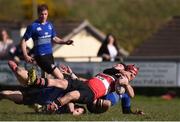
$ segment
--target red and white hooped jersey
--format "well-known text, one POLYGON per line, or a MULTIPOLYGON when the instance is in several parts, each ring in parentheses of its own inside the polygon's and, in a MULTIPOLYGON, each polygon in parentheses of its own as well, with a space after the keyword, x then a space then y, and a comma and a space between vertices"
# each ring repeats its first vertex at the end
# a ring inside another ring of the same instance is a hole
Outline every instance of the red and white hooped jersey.
POLYGON ((115 79, 111 76, 106 74, 100 73, 98 74, 94 77, 88 80, 87 83, 88 85, 94 93, 95 96, 94 99, 97 99, 107 94, 109 90, 110 89, 114 89, 114 87, 113 87, 115 83, 115 79))

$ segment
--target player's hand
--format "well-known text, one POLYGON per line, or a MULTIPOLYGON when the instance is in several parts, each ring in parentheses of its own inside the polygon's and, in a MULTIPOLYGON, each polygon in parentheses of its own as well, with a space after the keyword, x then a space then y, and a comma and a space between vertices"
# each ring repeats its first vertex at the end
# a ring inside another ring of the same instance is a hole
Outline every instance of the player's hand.
POLYGON ((142 110, 136 109, 133 113, 132 111, 133 114, 140 115, 145 115, 145 114, 142 110))
POLYGON ((31 63, 33 63, 33 59, 34 60, 31 56, 27 55, 24 56, 26 62, 31 63))
POLYGON ((52 113, 56 112, 58 109, 58 105, 56 103, 52 102, 46 106, 47 112, 52 113))
POLYGON ((118 79, 118 83, 121 85, 128 85, 129 84, 129 80, 124 76, 123 76, 118 79))
POLYGON ((73 44, 74 41, 73 40, 69 40, 65 42, 67 43, 65 44, 69 45, 73 44))
POLYGON ((70 75, 72 72, 71 68, 68 66, 64 65, 60 65, 60 70, 62 73, 70 75))

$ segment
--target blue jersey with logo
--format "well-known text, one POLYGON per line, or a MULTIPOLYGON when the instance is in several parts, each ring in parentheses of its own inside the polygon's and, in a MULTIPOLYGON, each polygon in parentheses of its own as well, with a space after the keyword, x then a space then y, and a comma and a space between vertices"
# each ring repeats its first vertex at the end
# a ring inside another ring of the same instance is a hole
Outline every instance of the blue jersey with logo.
POLYGON ((125 93, 121 95, 120 95, 115 92, 110 92, 112 93, 108 93, 105 97, 106 100, 110 100, 112 105, 112 106, 116 104, 121 100, 122 102, 122 107, 130 107, 130 96, 126 93, 125 93))
POLYGON ((33 39, 34 45, 34 55, 36 56, 50 54, 52 53, 52 37, 53 39, 56 35, 56 33, 52 24, 53 23, 51 23, 47 21, 47 22, 42 24, 39 20, 37 20, 32 23, 32 24, 28 26, 26 31, 23 37, 26 41, 31 38, 33 39))

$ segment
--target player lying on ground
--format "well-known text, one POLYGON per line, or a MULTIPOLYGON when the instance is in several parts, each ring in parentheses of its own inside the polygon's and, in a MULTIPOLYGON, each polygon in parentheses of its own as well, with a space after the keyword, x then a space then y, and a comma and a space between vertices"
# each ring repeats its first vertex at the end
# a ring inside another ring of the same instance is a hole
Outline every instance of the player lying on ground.
MULTIPOLYGON (((16 103, 31 104, 37 103, 40 104, 45 105, 51 102, 56 99, 57 99, 58 95, 60 98, 64 93, 61 91, 63 90, 52 88, 46 88, 42 89, 31 89, 19 91, 5 91, 1 92, 1 97, 3 94, 4 98, 6 98, 15 101, 16 103)), ((105 97, 103 97, 107 100, 103 100, 103 105, 105 102, 105 106, 100 106, 99 108, 98 106, 99 104, 94 106, 98 107, 96 108, 95 107, 91 107, 90 112, 96 113, 100 110, 102 111, 103 110, 107 108, 106 102, 109 105, 113 105, 117 103, 120 99, 119 98, 123 99, 122 100, 122 105, 123 113, 132 113, 130 109, 130 97, 126 94, 122 95, 118 95, 118 94, 114 92, 115 93, 110 93, 105 97), (98 110, 97 112, 97 108, 98 108, 98 110), (118 96, 123 96, 121 97, 118 96), (104 108, 101 107, 106 107, 104 108), (112 103, 109 103, 110 102, 112 103)), ((27 80, 27 71, 17 66, 14 62, 10 61, 9 64, 12 69, 13 70, 14 70, 17 77, 17 79, 18 77, 21 81, 23 78, 24 82, 27 80), (21 74, 21 78, 20 76, 21 74), (22 77, 23 76, 25 77, 22 77)), ((78 108, 71 107, 71 108, 69 112, 73 113, 73 115, 77 115, 82 114, 84 110, 83 109, 82 107, 78 108)), ((66 74, 73 74, 71 69, 67 67, 61 67, 61 71, 66 74)), ((57 111, 59 114, 59 110, 61 113, 67 106, 63 107, 62 107, 57 111)), ((70 106, 74 106, 72 102, 70 106)), ((123 66, 119 64, 119 67, 123 66)), ((74 75, 71 75, 76 77, 74 78, 78 78, 74 75)), ((89 103, 88 108, 90 105, 89 103)), ((137 112, 136 113, 137 115, 137 112)))
MULTIPOLYGON (((82 103, 89 104, 93 103, 93 101, 107 94, 109 89, 113 90, 112 91, 116 90, 114 89, 116 84, 120 84, 124 86, 128 94, 132 97, 134 97, 134 92, 132 88, 129 83, 129 81, 134 79, 137 74, 138 70, 135 66, 131 65, 129 65, 126 69, 128 70, 124 71, 126 70, 118 70, 117 67, 109 68, 111 69, 106 69, 101 73, 98 74, 94 77, 86 81, 87 86, 90 88, 88 94, 87 92, 88 90, 81 89, 81 87, 77 88, 77 87, 72 91, 71 91, 61 98, 59 98, 52 103, 47 106, 47 108, 48 110, 53 112, 54 111, 60 107, 66 104, 71 101, 76 101, 82 103), (90 97, 87 95, 91 95, 90 97), (114 79, 111 79, 112 78, 114 79)), ((73 80, 72 82, 68 82, 68 84, 72 84, 73 80)), ((77 84, 77 79, 76 82, 77 84)))
MULTIPOLYGON (((107 94, 107 95, 100 98, 94 101, 93 103, 87 104, 87 109, 92 113, 102 113, 107 111, 110 107, 115 105, 120 101, 121 101, 122 111, 125 114, 137 114, 144 115, 144 112, 143 111, 136 109, 138 110, 132 111, 131 108, 131 104, 130 100, 131 101, 130 97, 127 93, 119 94, 116 92, 111 92, 107 94)), ((74 74, 69 66, 61 65, 60 69, 63 74, 66 74, 70 76, 74 79, 78 78, 79 79, 85 81, 87 81, 88 80, 80 77, 78 77, 74 74)), ((115 68, 118 69, 124 70, 126 66, 125 64, 117 64, 113 67, 117 67, 115 68)), ((105 70, 104 72, 106 72, 105 70)))
MULTIPOLYGON (((16 91, 9 90, 5 90, 0 92, 0 99, 7 99, 12 101, 16 103, 16 104, 33 105, 35 104, 46 105, 57 99, 57 98, 62 96, 66 93, 60 89, 52 87, 39 89, 40 88, 29 88, 27 87, 21 90, 14 90, 16 91)), ((74 103, 68 103, 68 104, 58 109, 58 110, 55 112, 60 114, 63 113, 72 113, 72 115, 80 115, 86 112, 84 107, 79 105, 75 105, 74 103)), ((35 112, 41 112, 45 113, 47 112, 42 110, 45 109, 41 107, 35 110, 38 110, 35 112)))
MULTIPOLYGON (((94 77, 88 80, 85 84, 78 80, 55 79, 37 78, 35 73, 33 72, 29 73, 30 78, 27 78, 28 83, 27 81, 25 84, 34 85, 32 86, 50 87, 52 86, 60 88, 66 91, 67 92, 64 96, 59 98, 47 106, 47 108, 48 110, 53 112, 57 110, 58 110, 58 108, 70 102, 71 101, 75 101, 80 103, 84 103, 86 104, 91 103, 95 100, 107 94, 110 87, 113 91, 115 83, 119 83, 125 87, 128 94, 132 97, 134 97, 134 93, 133 90, 129 84, 129 81, 134 79, 138 72, 138 70, 135 66, 131 65, 128 65, 125 72, 125 70, 119 70, 115 67, 113 67, 109 69, 104 70, 104 73, 100 73, 94 77)), ((13 69, 16 71, 18 69, 12 68, 13 69)))
MULTIPOLYGON (((63 96, 65 93, 64 91, 58 88, 51 87, 47 88, 42 88, 44 89, 38 88, 33 88, 27 87, 20 91, 20 90, 13 91, 9 90, 5 90, 0 92, 0 98, 8 99, 13 101, 16 103, 20 104, 31 105, 37 103, 37 104, 46 105, 50 103, 54 100, 55 100, 59 97, 63 96)), ((15 74, 17 78, 20 83, 20 84, 24 85, 27 83, 28 79, 28 72, 24 68, 17 66, 17 65, 14 61, 10 61, 8 62, 9 66, 15 74)), ((79 115, 85 112, 85 111, 84 107, 76 105, 73 104, 75 103, 70 103, 65 106, 65 107, 58 109, 57 113, 61 113, 68 112, 72 113, 74 115, 79 115)))

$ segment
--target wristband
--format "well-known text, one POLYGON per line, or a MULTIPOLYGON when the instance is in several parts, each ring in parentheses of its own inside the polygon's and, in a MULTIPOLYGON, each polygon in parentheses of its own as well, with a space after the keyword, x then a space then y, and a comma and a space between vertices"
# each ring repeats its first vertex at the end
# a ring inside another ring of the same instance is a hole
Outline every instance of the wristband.
POLYGON ((70 74, 71 78, 74 79, 78 79, 78 78, 73 72, 71 73, 70 74))

